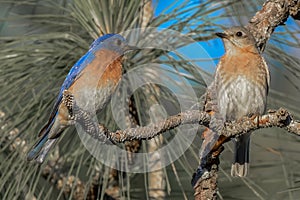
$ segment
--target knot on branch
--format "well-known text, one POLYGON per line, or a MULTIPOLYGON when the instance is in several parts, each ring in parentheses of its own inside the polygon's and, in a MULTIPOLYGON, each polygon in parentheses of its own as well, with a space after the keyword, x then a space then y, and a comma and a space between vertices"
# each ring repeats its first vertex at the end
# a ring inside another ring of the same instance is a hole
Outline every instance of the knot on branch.
POLYGON ((291 119, 290 115, 289 115, 288 111, 282 108, 281 108, 276 112, 278 113, 276 113, 280 124, 282 124, 284 126, 290 123, 291 119))
MULTIPOLYGON (((273 122, 279 127, 285 127, 291 123, 292 119, 289 113, 286 109, 281 108, 275 111, 273 110, 269 110, 268 113, 272 115, 267 115, 269 119, 268 118, 269 125, 272 121, 273 122)), ((264 123, 263 121, 262 123, 264 123)))

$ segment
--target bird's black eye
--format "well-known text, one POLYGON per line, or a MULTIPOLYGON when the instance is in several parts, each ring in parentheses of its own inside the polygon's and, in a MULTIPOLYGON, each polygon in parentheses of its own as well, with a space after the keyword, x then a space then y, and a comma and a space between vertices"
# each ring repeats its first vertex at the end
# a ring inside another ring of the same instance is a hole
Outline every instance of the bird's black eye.
POLYGON ((244 34, 240 31, 238 31, 236 34, 237 37, 240 37, 244 34))
POLYGON ((123 42, 119 39, 118 40, 117 38, 116 43, 119 47, 122 43, 123 42))

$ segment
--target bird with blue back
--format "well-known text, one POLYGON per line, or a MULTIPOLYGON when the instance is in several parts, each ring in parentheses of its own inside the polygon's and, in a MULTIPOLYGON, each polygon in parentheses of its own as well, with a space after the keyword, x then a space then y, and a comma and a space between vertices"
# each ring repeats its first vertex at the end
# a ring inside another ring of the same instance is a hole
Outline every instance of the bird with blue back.
POLYGON ((71 94, 76 101, 78 107, 88 113, 98 112, 102 110, 106 105, 115 91, 122 77, 122 62, 124 54, 129 51, 133 50, 138 48, 129 45, 127 41, 120 34, 107 34, 100 37, 92 43, 87 53, 78 60, 69 72, 62 85, 60 91, 53 108, 48 121, 39 133, 39 139, 32 147, 27 156, 27 160, 35 160, 40 163, 44 162, 47 154, 57 142, 63 131, 68 127, 75 124, 70 108, 63 102, 64 93, 71 94))

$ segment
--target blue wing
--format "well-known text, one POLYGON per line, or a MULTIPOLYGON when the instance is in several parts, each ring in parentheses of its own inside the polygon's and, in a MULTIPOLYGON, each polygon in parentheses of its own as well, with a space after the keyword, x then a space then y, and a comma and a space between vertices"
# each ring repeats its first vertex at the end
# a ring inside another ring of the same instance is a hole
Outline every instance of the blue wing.
POLYGON ((62 85, 58 96, 53 108, 53 110, 50 116, 50 120, 49 118, 50 122, 56 114, 60 103, 62 99, 62 97, 63 91, 68 89, 80 75, 80 74, 86 66, 90 63, 91 63, 94 58, 95 57, 93 53, 89 50, 84 56, 79 59, 71 69, 68 74, 62 85))

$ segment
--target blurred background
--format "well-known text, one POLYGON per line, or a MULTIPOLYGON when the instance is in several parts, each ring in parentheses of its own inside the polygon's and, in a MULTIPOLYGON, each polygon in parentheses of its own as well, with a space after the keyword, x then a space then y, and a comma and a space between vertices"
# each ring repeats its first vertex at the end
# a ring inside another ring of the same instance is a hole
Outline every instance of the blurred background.
MULTIPOLYGON (((189 43, 182 44, 176 43, 176 48, 181 48, 194 42, 203 47, 207 51, 208 57, 197 56, 197 52, 190 52, 188 59, 165 51, 147 50, 142 54, 129 54, 130 59, 124 63, 125 72, 131 70, 134 66, 149 63, 158 63, 166 65, 164 75, 170 79, 170 85, 181 87, 183 82, 174 77, 180 76, 192 86, 198 98, 203 94, 218 62, 224 51, 221 41, 215 37, 214 33, 232 25, 246 25, 249 20, 260 9, 264 2, 260 0, 239 1, 235 0, 221 1, 205 0, 186 1, 108 0, 0 0, 0 160, 0 199, 159 199, 193 199, 193 189, 190 183, 192 175, 198 164, 198 151, 201 144, 201 126, 191 146, 180 158, 163 169, 147 173, 126 173, 107 167, 90 155, 81 142, 74 128, 68 129, 45 163, 41 165, 26 161, 26 153, 37 138, 38 131, 46 121, 64 79, 71 67, 88 49, 93 40, 106 33, 118 33, 137 28, 156 27, 169 29, 179 32, 192 39, 189 43)), ((226 146, 222 154, 219 175, 219 199, 300 199, 300 138, 286 132, 278 128, 270 128, 254 132, 252 137, 250 175, 243 179, 230 177, 230 168, 233 155, 230 141, 226 146)), ((300 29, 299 22, 289 18, 285 25, 278 27, 268 43, 263 55, 266 59, 271 71, 271 87, 268 102, 268 109, 287 108, 296 119, 300 119, 300 29)), ((149 123, 180 112, 179 104, 174 95, 168 88, 150 83, 135 91, 128 100, 129 113, 126 127, 144 126, 149 123), (153 110, 157 104, 167 106, 164 110, 159 107, 153 110)), ((135 160, 135 153, 155 151, 170 142, 176 133, 176 129, 149 141, 133 141, 118 145, 129 152, 123 163, 130 165, 135 160)), ((111 106, 107 106, 106 110, 99 114, 99 121, 104 124, 111 130, 119 129, 111 111, 111 106)), ((146 76, 160 77, 155 68, 150 68, 146 76)))

